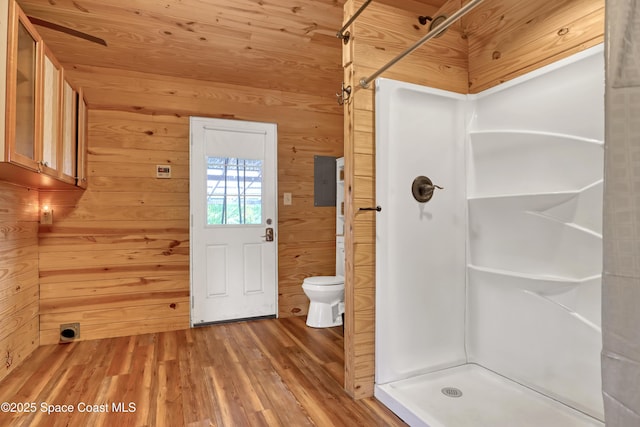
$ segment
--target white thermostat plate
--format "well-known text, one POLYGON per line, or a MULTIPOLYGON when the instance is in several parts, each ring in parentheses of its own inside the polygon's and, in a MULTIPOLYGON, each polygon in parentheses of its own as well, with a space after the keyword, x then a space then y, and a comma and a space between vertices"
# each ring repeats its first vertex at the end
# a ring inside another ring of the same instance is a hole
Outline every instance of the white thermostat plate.
POLYGON ((156 165, 156 177, 159 178, 171 178, 171 165, 156 165))

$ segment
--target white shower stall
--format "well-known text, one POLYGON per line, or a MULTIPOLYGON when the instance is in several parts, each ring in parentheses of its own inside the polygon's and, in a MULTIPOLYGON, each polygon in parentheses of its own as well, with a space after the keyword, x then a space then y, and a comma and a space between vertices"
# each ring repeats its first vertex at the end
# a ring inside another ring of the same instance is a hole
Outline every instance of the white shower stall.
POLYGON ((376 214, 376 397, 412 426, 448 427, 603 426, 600 360, 602 341, 600 313, 601 298, 604 107, 604 53, 601 45, 476 95, 463 95, 386 79, 376 80, 376 198, 383 211, 376 214), (429 202, 417 202, 412 193, 413 180, 424 175, 437 185, 429 202))

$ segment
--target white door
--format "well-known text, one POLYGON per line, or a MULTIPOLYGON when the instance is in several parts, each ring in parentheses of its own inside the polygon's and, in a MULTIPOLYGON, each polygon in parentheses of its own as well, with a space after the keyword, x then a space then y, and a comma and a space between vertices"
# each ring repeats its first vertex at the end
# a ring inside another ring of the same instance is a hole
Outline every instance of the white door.
POLYGON ((192 296, 191 325, 256 317, 275 316, 277 312, 277 171, 276 163, 277 143, 276 124, 193 117, 190 122, 191 291, 192 296))

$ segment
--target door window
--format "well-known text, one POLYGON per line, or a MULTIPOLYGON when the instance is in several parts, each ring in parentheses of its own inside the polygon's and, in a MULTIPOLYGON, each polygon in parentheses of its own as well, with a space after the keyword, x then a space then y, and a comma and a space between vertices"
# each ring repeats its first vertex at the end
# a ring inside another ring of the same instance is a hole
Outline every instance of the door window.
POLYGON ((247 225, 262 224, 262 187, 263 161, 259 160, 223 157, 207 157, 207 225, 232 225, 243 224, 247 225))

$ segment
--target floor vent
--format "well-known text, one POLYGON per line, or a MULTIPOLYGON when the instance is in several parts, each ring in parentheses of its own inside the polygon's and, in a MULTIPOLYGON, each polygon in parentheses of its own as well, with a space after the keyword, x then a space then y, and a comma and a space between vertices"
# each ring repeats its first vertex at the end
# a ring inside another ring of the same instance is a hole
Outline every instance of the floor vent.
POLYGON ((80 337, 80 323, 71 323, 67 324, 60 324, 60 338, 59 343, 66 343, 74 341, 80 337))

